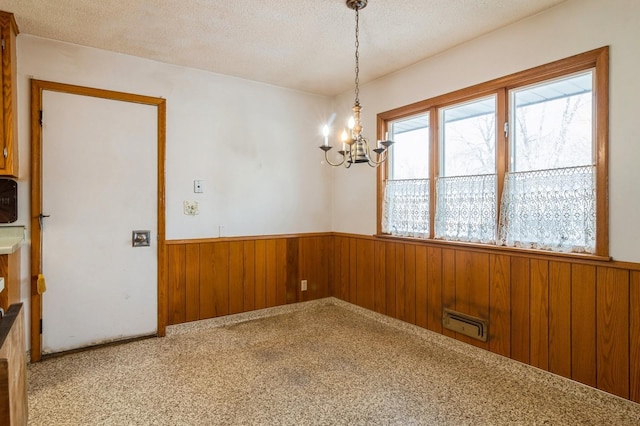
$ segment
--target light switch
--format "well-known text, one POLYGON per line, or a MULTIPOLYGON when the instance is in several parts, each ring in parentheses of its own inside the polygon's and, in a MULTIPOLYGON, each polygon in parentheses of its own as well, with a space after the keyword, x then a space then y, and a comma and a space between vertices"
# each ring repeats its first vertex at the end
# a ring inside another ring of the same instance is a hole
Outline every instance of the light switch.
POLYGON ((203 193, 203 181, 201 180, 194 180, 194 193, 203 193))

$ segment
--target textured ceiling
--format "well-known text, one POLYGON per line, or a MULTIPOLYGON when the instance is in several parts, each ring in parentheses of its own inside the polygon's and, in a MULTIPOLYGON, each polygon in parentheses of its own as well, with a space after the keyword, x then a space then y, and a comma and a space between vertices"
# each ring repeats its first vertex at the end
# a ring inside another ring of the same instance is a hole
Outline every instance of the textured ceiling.
MULTIPOLYGON (((354 68, 354 12, 345 6, 344 0, 103 0, 0 0, 0 10, 13 12, 22 33, 108 50, 325 95, 335 95, 353 87, 354 68)), ((368 6, 360 12, 361 52, 361 81, 366 82, 407 66, 463 42, 541 11, 565 0, 370 0, 368 6)))

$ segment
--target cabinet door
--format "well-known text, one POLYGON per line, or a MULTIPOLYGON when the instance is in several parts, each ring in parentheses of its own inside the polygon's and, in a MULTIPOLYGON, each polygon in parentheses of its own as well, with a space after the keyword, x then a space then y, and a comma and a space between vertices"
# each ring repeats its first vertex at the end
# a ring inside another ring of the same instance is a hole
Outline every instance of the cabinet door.
MULTIPOLYGON (((5 112, 7 108, 7 95, 11 96, 11 90, 10 85, 11 81, 10 68, 10 53, 7 49, 7 45, 11 41, 9 20, 2 14, 0 14, 0 33, 2 41, 0 75, 1 102, 2 108, 0 108, 0 175, 7 175, 7 163, 8 151, 6 143, 6 135, 11 133, 11 131, 7 132, 7 127, 12 124, 5 119, 5 112), (9 66, 9 72, 6 71, 6 66, 9 66), (8 90, 8 94, 4 93, 8 90)), ((9 98, 9 107, 11 103, 9 98)))
POLYGON ((0 28, 2 40, 1 81, 1 88, 2 108, 0 120, 0 175, 11 176, 18 177, 17 122, 15 108, 17 104, 16 87, 16 36, 18 32, 12 13, 0 12, 0 28))

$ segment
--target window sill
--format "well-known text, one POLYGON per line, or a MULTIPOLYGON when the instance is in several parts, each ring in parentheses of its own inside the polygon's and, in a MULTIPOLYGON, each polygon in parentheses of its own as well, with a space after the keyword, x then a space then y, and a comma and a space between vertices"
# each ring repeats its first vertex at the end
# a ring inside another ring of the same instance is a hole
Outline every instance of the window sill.
POLYGON ((489 244, 454 241, 450 241, 438 239, 427 239, 407 237, 396 236, 388 234, 375 234, 374 238, 392 241, 398 241, 432 245, 441 247, 460 248, 464 248, 493 253, 498 252, 513 255, 518 255, 530 257, 557 258, 559 257, 577 260, 608 262, 612 261, 612 257, 586 253, 556 252, 552 251, 514 247, 500 246, 489 244))

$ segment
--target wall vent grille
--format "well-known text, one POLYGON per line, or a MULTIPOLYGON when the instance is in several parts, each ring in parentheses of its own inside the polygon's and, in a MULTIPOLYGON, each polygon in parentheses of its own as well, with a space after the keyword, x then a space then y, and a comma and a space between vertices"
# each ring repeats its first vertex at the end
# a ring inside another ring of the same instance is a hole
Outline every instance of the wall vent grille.
POLYGON ((486 342, 488 337, 488 321, 445 308, 443 311, 442 323, 444 328, 445 328, 481 341, 486 342))

